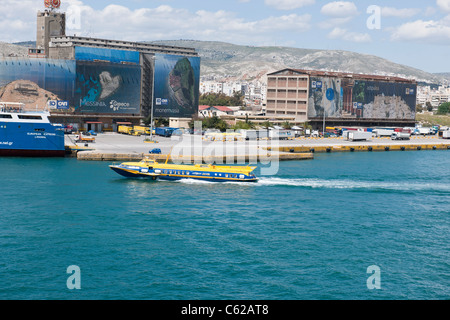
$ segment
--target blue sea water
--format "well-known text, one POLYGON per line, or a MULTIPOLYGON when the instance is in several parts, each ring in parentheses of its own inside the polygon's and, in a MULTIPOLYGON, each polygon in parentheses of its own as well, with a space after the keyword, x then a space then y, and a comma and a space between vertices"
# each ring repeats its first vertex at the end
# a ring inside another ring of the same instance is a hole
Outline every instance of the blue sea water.
POLYGON ((0 299, 144 299, 157 300, 200 299, 209 300, 250 299, 254 300, 347 299, 450 299, 450 153, 446 151, 420 152, 346 153, 317 155, 314 161, 282 162, 277 176, 262 177, 257 184, 213 183, 189 181, 179 182, 155 182, 125 179, 110 170, 106 162, 84 162, 73 159, 38 159, 0 158, 0 299), (67 286, 67 268, 73 265, 80 267, 81 290, 69 290, 67 286), (379 266, 380 289, 369 290, 367 283, 372 274, 367 272, 370 266, 379 266))

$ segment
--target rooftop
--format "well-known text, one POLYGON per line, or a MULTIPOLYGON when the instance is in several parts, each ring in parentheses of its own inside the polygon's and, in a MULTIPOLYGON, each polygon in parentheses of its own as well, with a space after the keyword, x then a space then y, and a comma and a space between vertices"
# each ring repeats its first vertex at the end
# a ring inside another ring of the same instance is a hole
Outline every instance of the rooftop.
POLYGON ((181 54, 191 56, 198 56, 198 54, 194 48, 179 47, 175 46, 160 45, 138 42, 92 38, 75 36, 62 36, 58 37, 51 37, 50 47, 65 47, 80 46, 103 47, 127 50, 156 53, 164 53, 181 54))
POLYGON ((291 69, 289 68, 281 70, 268 74, 268 76, 274 75, 278 75, 281 73, 288 72, 288 74, 292 74, 296 73, 301 74, 305 74, 311 76, 327 77, 344 78, 350 78, 360 80, 373 80, 378 81, 399 82, 415 84, 417 83, 415 80, 391 76, 370 75, 366 74, 362 74, 339 72, 335 72, 314 70, 296 69, 291 69))

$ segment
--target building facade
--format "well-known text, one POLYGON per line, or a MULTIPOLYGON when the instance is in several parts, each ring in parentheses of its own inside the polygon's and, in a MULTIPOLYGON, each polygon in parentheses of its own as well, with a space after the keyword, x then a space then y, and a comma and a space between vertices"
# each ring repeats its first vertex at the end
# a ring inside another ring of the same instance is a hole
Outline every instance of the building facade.
POLYGON ((115 130, 119 124, 138 124, 153 113, 154 118, 188 118, 198 114, 200 71, 200 59, 195 49, 134 42, 65 36, 65 14, 50 10, 37 14, 37 37, 36 48, 30 49, 28 58, 4 58, 0 60, 0 101, 17 102, 24 103, 28 109, 35 110, 50 109, 52 121, 74 126, 81 129, 106 129, 115 130))
POLYGON ((268 75, 268 80, 266 110, 266 116, 278 119, 295 117, 295 123, 308 122, 318 129, 322 126, 325 120, 329 126, 410 126, 415 123, 415 115, 417 88, 417 83, 413 80, 391 77, 307 70, 285 69, 268 75))

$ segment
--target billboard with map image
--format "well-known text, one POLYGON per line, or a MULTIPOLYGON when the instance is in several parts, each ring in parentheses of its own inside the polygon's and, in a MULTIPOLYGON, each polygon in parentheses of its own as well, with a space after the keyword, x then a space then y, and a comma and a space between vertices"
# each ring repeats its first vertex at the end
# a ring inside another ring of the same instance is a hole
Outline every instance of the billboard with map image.
POLYGON ((199 89, 200 75, 200 57, 188 57, 173 55, 155 54, 155 72, 154 117, 190 117, 198 112, 199 89))
POLYGON ((402 82, 391 82, 371 80, 361 80, 349 78, 321 77, 311 77, 310 84, 308 115, 311 118, 322 118, 325 111, 325 117, 334 118, 386 119, 414 120, 415 116, 417 85, 412 83, 402 82))

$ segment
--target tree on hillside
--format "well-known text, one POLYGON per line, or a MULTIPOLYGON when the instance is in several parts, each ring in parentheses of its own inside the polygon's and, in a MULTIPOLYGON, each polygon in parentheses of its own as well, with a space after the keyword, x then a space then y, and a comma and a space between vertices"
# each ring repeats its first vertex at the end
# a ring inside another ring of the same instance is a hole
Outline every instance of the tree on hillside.
POLYGON ((270 126, 271 128, 273 125, 270 121, 266 121, 264 122, 263 122, 260 124, 263 128, 268 130, 270 126))
POLYGON ((231 128, 234 130, 238 130, 242 129, 247 130, 255 129, 255 124, 253 122, 249 121, 239 121, 231 128))
POLYGON ((235 92, 233 96, 228 96, 222 93, 211 93, 203 94, 200 96, 199 103, 200 105, 217 106, 243 106, 244 104, 244 96, 239 92, 235 92))
POLYGON ((448 103, 444 103, 439 106, 437 114, 441 115, 445 115, 449 113, 450 113, 450 102, 446 102, 448 103))
POLYGON ((194 129, 195 125, 195 121, 201 121, 202 123, 202 129, 217 129, 221 131, 221 132, 225 132, 229 127, 227 123, 223 120, 216 116, 212 116, 214 117, 208 118, 199 119, 197 118, 192 120, 189 125, 191 129, 194 129))

